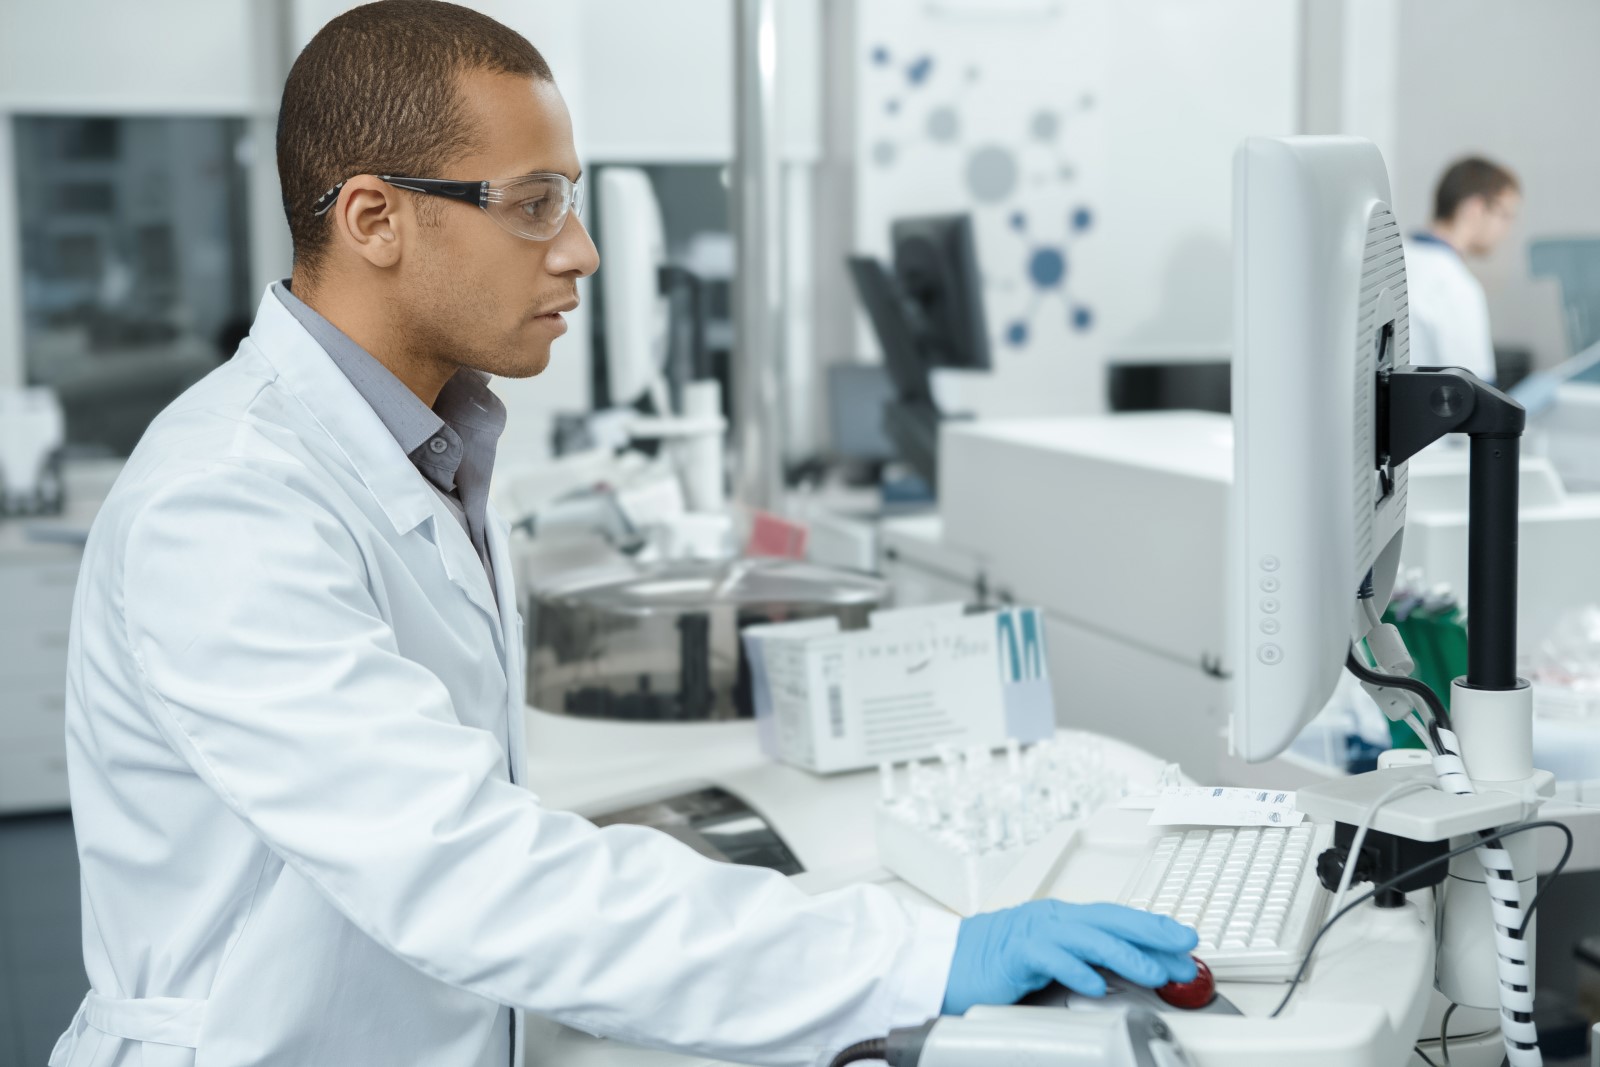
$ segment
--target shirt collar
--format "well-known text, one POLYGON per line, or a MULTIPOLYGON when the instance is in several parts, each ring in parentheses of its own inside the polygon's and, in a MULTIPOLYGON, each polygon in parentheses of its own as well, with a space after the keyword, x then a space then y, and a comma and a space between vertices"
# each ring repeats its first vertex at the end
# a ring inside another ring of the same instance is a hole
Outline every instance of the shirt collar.
POLYGON ((1442 238, 1428 231, 1416 231, 1410 237, 1411 242, 1415 244, 1433 245, 1441 247, 1455 254, 1459 255, 1454 247, 1442 238))

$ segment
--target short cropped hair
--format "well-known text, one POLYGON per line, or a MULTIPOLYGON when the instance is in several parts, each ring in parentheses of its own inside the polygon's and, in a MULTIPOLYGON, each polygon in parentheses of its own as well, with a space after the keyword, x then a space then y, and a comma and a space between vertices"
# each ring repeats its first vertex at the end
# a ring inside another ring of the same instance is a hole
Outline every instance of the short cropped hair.
POLYGON ((314 276, 326 252, 331 233, 330 219, 313 215, 313 205, 326 190, 355 175, 385 173, 432 178, 449 162, 475 147, 481 132, 473 127, 457 88, 462 75, 476 70, 554 80, 541 54, 523 36, 484 14, 441 0, 381 0, 352 9, 324 25, 299 55, 287 77, 279 113, 276 144, 280 184, 297 267, 314 276))
POLYGON ((1453 219, 1463 202, 1476 196, 1490 203, 1508 190, 1517 190, 1521 187, 1514 173, 1499 164, 1480 157, 1467 157, 1456 162, 1444 173, 1436 189, 1434 204, 1434 220, 1442 222, 1453 219))

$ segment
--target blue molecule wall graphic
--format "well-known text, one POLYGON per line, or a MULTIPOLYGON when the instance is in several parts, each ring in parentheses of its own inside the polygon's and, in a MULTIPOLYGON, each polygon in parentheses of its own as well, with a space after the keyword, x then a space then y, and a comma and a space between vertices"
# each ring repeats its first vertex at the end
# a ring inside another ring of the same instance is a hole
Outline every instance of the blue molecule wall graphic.
POLYGON ((1033 283, 1041 289, 1055 288, 1061 284, 1066 272, 1065 256, 1062 250, 1054 247, 1037 248, 1030 256, 1028 266, 1028 274, 1033 283))
MULTIPOLYGON (((1024 317, 1012 320, 1004 331, 1005 342, 1016 348, 1026 347, 1034 334, 1030 324, 1054 296, 1062 299, 1067 322, 1077 332, 1086 332, 1094 326, 1092 309, 1071 299, 1068 289, 1069 265, 1066 242, 1057 243, 1031 243, 1025 253, 1024 272, 1030 292, 1029 305, 1024 317)), ((1067 220, 1068 237, 1086 232, 1092 227, 1093 217, 1088 208, 1079 206, 1070 213, 1067 220)), ((1028 241, 1028 216, 1019 210, 1010 216, 1010 228, 1028 241)))
MULTIPOLYGON (((1071 185, 1077 172, 1059 153, 1072 145, 1072 130, 1065 115, 1049 105, 1025 114, 1023 127, 1033 148, 993 141, 963 143, 963 134, 983 126, 963 120, 961 84, 941 87, 940 66, 933 55, 897 56, 889 46, 879 43, 867 53, 872 65, 885 71, 883 108, 900 135, 881 138, 872 145, 869 157, 878 168, 899 166, 902 145, 916 139, 962 152, 962 162, 955 167, 978 222, 987 208, 1003 210, 1010 229, 1026 242, 1017 271, 992 269, 991 291, 1004 292, 1025 288, 1028 295, 1027 311, 1005 323, 1000 333, 1004 344, 1016 349, 1028 348, 1035 335, 1034 320, 1043 308, 1059 306, 1069 327, 1081 333, 1094 328, 1093 310, 1073 299, 1070 290, 1069 240, 1092 230, 1094 219, 1088 206, 1078 206, 1068 213, 1060 239, 1030 238, 1028 214, 1018 205, 1023 173, 1021 152, 1026 150, 1032 160, 1041 150, 1057 158, 1054 175, 1040 175, 1036 166, 1029 167, 1029 184, 1071 185), (929 99, 941 92, 954 93, 954 99, 929 99)), ((979 80, 982 72, 973 65, 954 75, 969 84, 979 80)), ((1085 93, 1077 102, 1079 111, 1093 108, 1093 98, 1085 93)))

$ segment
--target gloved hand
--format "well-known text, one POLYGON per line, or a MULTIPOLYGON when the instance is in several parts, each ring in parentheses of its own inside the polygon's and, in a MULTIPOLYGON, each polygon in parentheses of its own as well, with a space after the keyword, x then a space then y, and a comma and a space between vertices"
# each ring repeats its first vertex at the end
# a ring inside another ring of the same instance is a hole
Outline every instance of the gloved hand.
POLYGON ((1106 992, 1105 981, 1090 965, 1099 965, 1144 986, 1157 987, 1171 981, 1186 982, 1195 979, 1196 966, 1188 954, 1197 944, 1196 931, 1169 918, 1113 904, 1080 905, 1044 900, 967 918, 960 925, 942 1010, 955 1016, 978 1004, 1011 1004, 1054 980, 1081 994, 1098 997, 1106 992))

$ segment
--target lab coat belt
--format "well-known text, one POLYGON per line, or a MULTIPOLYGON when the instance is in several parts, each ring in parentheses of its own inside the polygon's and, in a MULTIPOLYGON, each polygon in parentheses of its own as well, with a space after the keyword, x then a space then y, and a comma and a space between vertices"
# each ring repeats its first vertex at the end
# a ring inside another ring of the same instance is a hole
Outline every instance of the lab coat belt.
POLYGON ((198 1047, 206 1000, 168 997, 132 998, 106 997, 92 990, 87 995, 71 1025, 55 1048, 49 1061, 49 1067, 62 1067, 71 1062, 71 1054, 83 1029, 88 1027, 117 1038, 193 1049, 198 1047))

